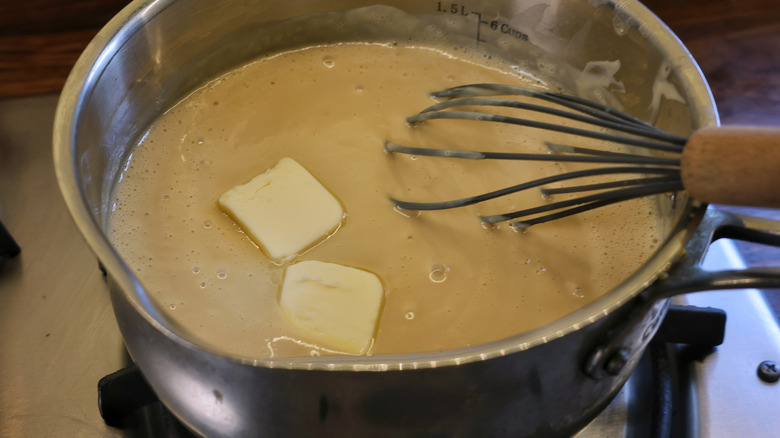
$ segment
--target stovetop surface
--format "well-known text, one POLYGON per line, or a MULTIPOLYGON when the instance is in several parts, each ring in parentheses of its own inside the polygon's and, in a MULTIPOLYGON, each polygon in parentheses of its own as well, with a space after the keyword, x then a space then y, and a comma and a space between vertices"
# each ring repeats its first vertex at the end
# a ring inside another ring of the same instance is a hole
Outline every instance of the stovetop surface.
MULTIPOLYGON (((51 151, 51 131, 57 95, 0 101, 0 218, 22 248, 22 254, 7 262, 0 272, 0 380, 0 436, 124 437, 128 433, 105 425, 97 407, 97 383, 99 379, 129 364, 97 261, 81 237, 67 211, 56 184, 51 151)), ((728 314, 725 343, 698 363, 694 361, 685 371, 684 389, 696 406, 688 433, 703 437, 773 437, 780 428, 777 404, 780 399, 780 384, 765 384, 756 377, 756 368, 764 360, 780 361, 780 330, 761 293, 749 290, 692 294, 677 299, 680 303, 723 308, 728 314)), ((615 437, 626 436, 642 407, 630 399, 635 386, 630 382, 610 406, 579 437, 615 437)), ((733 245, 727 243, 711 248, 707 262, 711 267, 741 266, 742 262, 733 245)))

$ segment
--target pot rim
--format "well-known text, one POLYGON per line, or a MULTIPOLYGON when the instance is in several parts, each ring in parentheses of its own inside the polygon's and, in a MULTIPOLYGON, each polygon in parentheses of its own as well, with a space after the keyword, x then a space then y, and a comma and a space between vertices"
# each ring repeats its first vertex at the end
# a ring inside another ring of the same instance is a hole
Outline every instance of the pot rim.
MULTIPOLYGON (((447 350, 442 352, 373 356, 348 356, 282 359, 256 359, 222 353, 191 340, 177 329, 176 323, 159 311, 138 280, 113 247, 85 201, 85 195, 80 185, 75 150, 77 122, 83 103, 93 90, 94 84, 104 67, 122 44, 151 18, 167 8, 174 0, 135 0, 127 6, 106 25, 87 46, 68 77, 58 103, 54 121, 53 150, 56 176, 66 204, 78 228, 112 279, 135 309, 149 324, 172 340, 190 349, 201 351, 244 365, 274 368, 344 371, 380 371, 433 368, 463 364, 507 355, 558 339, 610 314, 638 295, 663 274, 667 273, 675 260, 679 257, 704 213, 707 205, 685 198, 680 218, 667 239, 649 259, 629 277, 601 297, 576 311, 539 328, 500 340, 476 346, 447 350)), ((692 56, 670 29, 637 0, 599 0, 591 3, 608 5, 615 13, 639 23, 639 31, 661 51, 664 59, 674 61, 680 86, 686 97, 696 129, 719 124, 715 103, 704 77, 692 56)))

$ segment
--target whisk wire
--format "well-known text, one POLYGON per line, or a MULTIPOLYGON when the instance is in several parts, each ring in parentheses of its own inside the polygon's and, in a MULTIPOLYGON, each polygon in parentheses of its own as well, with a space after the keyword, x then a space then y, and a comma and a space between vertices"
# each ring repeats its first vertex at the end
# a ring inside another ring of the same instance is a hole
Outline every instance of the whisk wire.
POLYGON ((530 89, 500 84, 484 83, 480 84, 472 84, 459 86, 432 93, 431 96, 437 98, 452 98, 478 96, 513 95, 535 98, 557 104, 587 114, 597 117, 601 117, 605 115, 613 116, 625 122, 638 126, 642 126, 652 130, 660 130, 654 126, 625 112, 599 103, 578 97, 550 91, 530 89))
POLYGON ((540 191, 543 196, 550 196, 558 194, 563 194, 599 190, 618 187, 626 187, 631 186, 652 184, 660 182, 678 182, 679 178, 675 175, 649 178, 647 177, 614 181, 602 183, 589 184, 576 186, 552 188, 541 188, 540 191))
POLYGON ((481 216, 480 219, 485 223, 491 224, 496 222, 500 222, 550 211, 558 210, 566 207, 597 202, 631 199, 635 197, 641 197, 659 193, 663 193, 682 189, 680 181, 670 181, 611 191, 556 202, 545 205, 503 214, 487 216, 481 216))
POLYGON ((523 228, 639 197, 684 190, 680 174, 681 152, 688 138, 666 132, 626 113, 585 99, 553 92, 526 89, 498 84, 474 84, 456 87, 432 93, 433 97, 450 99, 438 103, 407 119, 408 124, 415 124, 434 119, 454 119, 498 122, 558 132, 576 136, 633 146, 673 154, 661 157, 596 149, 563 144, 545 143, 551 154, 498 152, 414 147, 385 142, 386 152, 427 156, 478 160, 499 159, 612 164, 608 166, 567 172, 541 178, 482 194, 443 202, 411 202, 391 199, 398 208, 409 210, 435 210, 455 208, 475 204, 528 189, 539 187, 543 196, 578 193, 590 193, 535 207, 497 215, 479 216, 483 223, 490 224, 507 221, 515 228, 523 228), (468 110, 450 110, 459 107, 469 109, 480 106, 507 107, 545 114, 608 130, 609 132, 532 119, 468 110), (565 187, 543 187, 557 182, 619 174, 638 174, 642 177, 583 184, 565 187), (567 109, 562 109, 505 99, 482 96, 517 95, 540 99, 567 109))
MULTIPOLYGON (((521 220, 510 222, 510 226, 516 229, 523 229, 535 225, 596 209, 605 206, 643 197, 658 194, 682 190, 681 182, 677 188, 673 187, 661 187, 656 190, 646 192, 626 193, 606 199, 595 201, 557 212, 530 219, 521 220)), ((504 218, 491 223, 494 223, 509 220, 511 218, 504 218)))
POLYGON ((391 198, 392 202, 399 208, 406 210, 418 210, 422 211, 433 210, 442 210, 472 205, 525 190, 567 180, 618 174, 645 174, 649 173, 670 175, 674 177, 676 170, 668 168, 649 168, 637 166, 632 167, 613 167, 590 169, 568 172, 537 179, 486 193, 448 201, 432 202, 416 202, 404 201, 391 198))
POLYGON ((469 159, 474 160, 490 159, 563 162, 596 163, 629 164, 635 164, 679 166, 680 162, 679 158, 667 158, 605 152, 592 150, 576 148, 571 148, 572 155, 519 153, 503 152, 492 152, 415 147, 402 145, 386 141, 385 148, 386 152, 423 156, 469 159))
POLYGON ((682 147, 675 144, 613 134, 569 126, 533 120, 494 114, 470 111, 436 111, 421 113, 407 118, 407 122, 414 125, 423 121, 438 119, 454 119, 495 122, 530 127, 600 140, 632 145, 654 150, 672 152, 681 152, 682 147))
POLYGON ((408 118, 407 122, 412 124, 421 122, 421 114, 435 112, 450 108, 464 106, 483 106, 513 108, 551 115, 584 123, 657 140, 665 141, 674 144, 685 145, 686 138, 674 135, 658 129, 650 125, 639 125, 632 123, 621 117, 606 113, 599 113, 589 112, 587 116, 578 112, 567 111, 551 107, 504 99, 477 97, 457 98, 437 103, 421 111, 418 115, 408 118))

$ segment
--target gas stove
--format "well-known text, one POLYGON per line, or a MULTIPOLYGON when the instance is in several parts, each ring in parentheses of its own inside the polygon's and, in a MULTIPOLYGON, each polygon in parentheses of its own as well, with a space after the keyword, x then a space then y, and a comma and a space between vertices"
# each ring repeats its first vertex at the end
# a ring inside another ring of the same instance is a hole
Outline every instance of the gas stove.
MULTIPOLYGON (((98 380, 133 365, 125 352, 98 264, 73 223, 60 196, 52 166, 51 129, 57 96, 37 97, 0 101, 0 220, 22 251, 0 266, 0 343, 4 350, 0 358, 0 436, 67 436, 94 437, 159 436, 159 430, 168 430, 172 436, 187 436, 183 429, 168 423, 175 420, 165 413, 164 407, 150 398, 149 405, 114 423, 120 427, 108 426, 98 408, 98 380)), ((780 328, 759 290, 696 293, 675 298, 675 304, 725 310, 727 316, 724 342, 716 348, 654 342, 628 383, 603 413, 576 437, 599 437, 773 437, 780 428, 777 403, 780 398, 780 383, 766 383, 758 374, 771 372, 769 361, 780 362, 780 328), (659 407, 672 407, 659 413, 659 407)), ((744 264, 731 241, 714 243, 704 264, 709 268, 740 267, 744 264)))

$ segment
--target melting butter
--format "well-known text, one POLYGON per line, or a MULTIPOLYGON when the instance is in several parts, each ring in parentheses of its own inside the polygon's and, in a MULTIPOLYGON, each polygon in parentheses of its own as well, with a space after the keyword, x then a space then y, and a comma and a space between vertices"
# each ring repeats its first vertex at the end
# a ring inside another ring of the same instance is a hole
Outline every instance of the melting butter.
POLYGON ((234 187, 222 194, 218 200, 219 206, 238 223, 241 228, 273 260, 280 263, 293 258, 325 238, 337 228, 345 213, 337 199, 313 176, 302 166, 293 159, 284 157, 274 166, 245 184, 234 187))
POLYGON ((371 345, 383 299, 384 291, 380 280, 375 274, 351 267, 319 261, 311 260, 294 264, 286 268, 285 276, 280 295, 280 306, 287 319, 293 324, 307 330, 310 339, 323 346, 338 351, 358 355, 367 353, 371 345))

